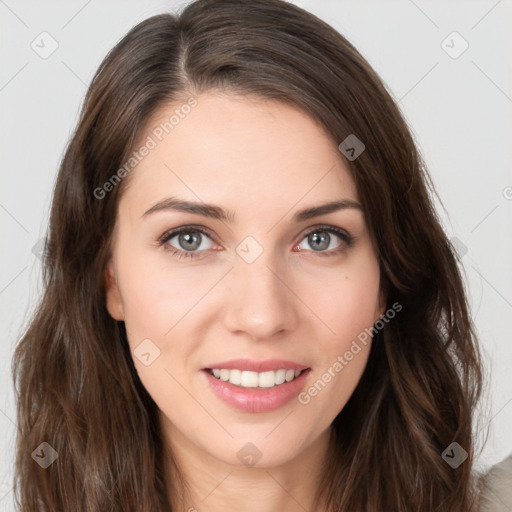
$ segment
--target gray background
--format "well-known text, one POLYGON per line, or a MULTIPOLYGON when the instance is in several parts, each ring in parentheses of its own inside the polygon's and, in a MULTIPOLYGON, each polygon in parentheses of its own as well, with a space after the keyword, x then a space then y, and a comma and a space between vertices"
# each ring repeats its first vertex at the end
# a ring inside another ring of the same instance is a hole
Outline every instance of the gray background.
MULTIPOLYGON (((447 211, 440 211, 449 238, 455 237, 465 269, 473 316, 480 336, 489 370, 488 398, 479 414, 481 427, 490 426, 490 436, 477 464, 482 470, 512 453, 512 345, 511 341, 512 297, 512 170, 512 66, 510 25, 512 17, 512 1, 345 1, 296 1, 334 26, 358 48, 384 80, 410 124, 447 211), (466 43, 470 46, 459 56, 466 43)), ((54 178, 66 143, 75 124, 86 87, 107 51, 136 23, 153 14, 173 10, 184 2, 160 1, 69 1, 65 2, 0 0, 0 65, 1 156, 0 221, 2 245, 0 268, 0 308, 2 332, 0 347, 0 444, 2 459, 0 467, 0 510, 12 511, 12 464, 16 421, 10 369, 13 348, 41 292, 40 271, 37 244, 45 233, 54 178), (40 52, 50 50, 53 39, 59 47, 45 60, 30 45, 38 47, 40 52)))

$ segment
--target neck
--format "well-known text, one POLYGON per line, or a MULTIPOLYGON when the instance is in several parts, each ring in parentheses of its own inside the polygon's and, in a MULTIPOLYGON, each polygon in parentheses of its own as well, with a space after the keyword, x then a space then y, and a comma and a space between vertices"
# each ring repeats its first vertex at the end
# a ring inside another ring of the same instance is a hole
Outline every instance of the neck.
POLYGON ((166 459, 165 468, 169 500, 173 511, 200 512, 207 510, 211 512, 224 512, 232 510, 244 510, 244 512, 295 512, 299 510, 309 510, 324 511, 326 507, 314 501, 322 478, 322 470, 329 446, 330 429, 326 430, 304 450, 292 459, 272 467, 251 467, 228 464, 214 457, 194 444, 179 431, 167 422, 164 429, 164 438, 166 446, 166 459), (182 479, 175 477, 178 470, 182 479))

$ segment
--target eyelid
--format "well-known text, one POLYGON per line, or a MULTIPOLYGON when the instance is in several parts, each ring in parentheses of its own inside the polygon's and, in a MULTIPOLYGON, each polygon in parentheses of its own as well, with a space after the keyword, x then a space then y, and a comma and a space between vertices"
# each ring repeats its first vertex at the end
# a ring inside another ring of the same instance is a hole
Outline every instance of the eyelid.
POLYGON ((349 238, 353 238, 353 236, 349 234, 347 230, 336 226, 324 224, 320 224, 308 228, 300 240, 312 233, 316 231, 322 230, 332 232, 339 235, 339 236, 343 236, 349 238))
POLYGON ((170 229, 158 238, 158 242, 163 244, 175 236, 183 232, 193 231, 197 231, 211 238, 214 242, 218 244, 218 243, 215 239, 215 237, 210 229, 204 226, 196 225, 184 225, 179 227, 170 229))

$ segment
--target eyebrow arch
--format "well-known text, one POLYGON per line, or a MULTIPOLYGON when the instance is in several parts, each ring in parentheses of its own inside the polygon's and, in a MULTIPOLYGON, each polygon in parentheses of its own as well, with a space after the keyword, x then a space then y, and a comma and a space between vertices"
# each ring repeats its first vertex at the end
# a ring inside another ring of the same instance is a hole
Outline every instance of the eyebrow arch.
MULTIPOLYGON (((233 212, 226 211, 217 206, 200 202, 185 201, 174 197, 169 197, 157 203, 144 213, 142 217, 145 217, 159 211, 174 210, 201 215, 207 217, 223 221, 233 222, 235 217, 233 212)), ((353 200, 347 199, 334 201, 301 210, 293 215, 293 222, 298 223, 319 216, 345 209, 354 209, 363 210, 361 204, 353 200)))
POLYGON ((174 210, 196 214, 224 221, 234 221, 234 215, 232 212, 228 212, 217 206, 208 204, 201 202, 195 202, 182 200, 174 197, 169 197, 157 203, 144 213, 142 217, 144 217, 159 211, 174 210))
POLYGON ((363 211, 362 205, 354 200, 346 199, 341 199, 343 200, 334 201, 302 210, 296 213, 293 218, 293 222, 299 222, 323 215, 346 209, 357 209, 363 211))

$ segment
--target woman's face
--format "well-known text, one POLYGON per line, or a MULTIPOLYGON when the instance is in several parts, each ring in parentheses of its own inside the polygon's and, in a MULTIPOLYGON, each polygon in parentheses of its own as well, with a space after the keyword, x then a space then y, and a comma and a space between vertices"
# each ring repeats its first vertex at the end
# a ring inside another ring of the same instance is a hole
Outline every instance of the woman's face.
POLYGON ((317 123, 297 109, 278 102, 211 92, 197 96, 190 109, 173 105, 159 111, 134 149, 140 154, 147 153, 129 176, 129 182, 120 200, 114 236, 113 255, 107 271, 107 306, 112 317, 125 323, 133 360, 142 382, 160 409, 162 423, 169 440, 180 439, 180 444, 226 463, 271 467, 295 459, 325 433, 354 390, 366 365, 371 339, 364 345, 357 336, 371 327, 384 311, 379 291, 379 268, 354 183, 336 146, 317 123))

